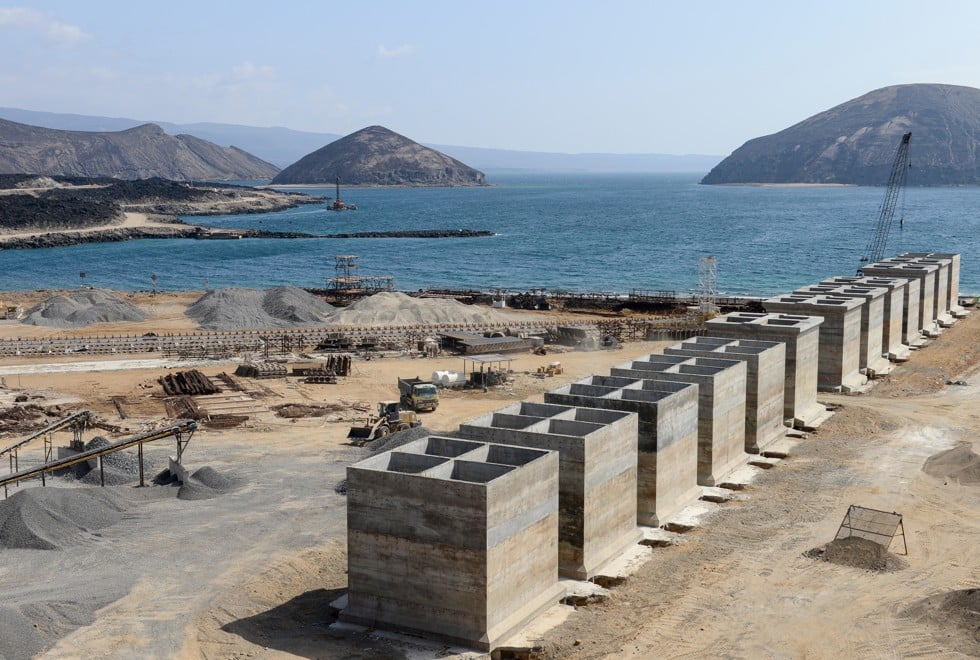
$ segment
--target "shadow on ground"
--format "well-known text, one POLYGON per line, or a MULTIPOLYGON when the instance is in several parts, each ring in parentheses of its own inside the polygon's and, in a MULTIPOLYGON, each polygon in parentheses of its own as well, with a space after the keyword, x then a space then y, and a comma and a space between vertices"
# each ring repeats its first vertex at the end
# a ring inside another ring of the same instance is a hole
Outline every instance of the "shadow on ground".
POLYGON ((221 630, 239 636, 256 645, 311 659, 348 658, 355 660, 374 660, 400 658, 405 656, 396 652, 389 646, 363 633, 330 630, 329 626, 337 620, 337 612, 329 605, 347 592, 345 588, 311 590, 269 610, 225 624, 221 630))

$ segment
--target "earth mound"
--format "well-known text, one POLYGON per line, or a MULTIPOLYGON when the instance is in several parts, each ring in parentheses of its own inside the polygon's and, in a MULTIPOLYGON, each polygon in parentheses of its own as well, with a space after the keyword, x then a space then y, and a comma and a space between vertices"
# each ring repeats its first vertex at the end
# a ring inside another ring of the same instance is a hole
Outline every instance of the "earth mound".
POLYGON ((969 657, 980 657, 980 589, 972 588, 953 591, 928 597, 914 604, 904 612, 904 616, 921 624, 932 631, 937 641, 949 650, 962 653, 969 657))
POLYGON ((267 290, 242 288, 231 288, 208 291, 187 309, 186 314, 198 322, 200 329, 220 330, 308 327, 323 325, 325 317, 333 311, 333 307, 316 296, 296 287, 285 286, 267 290))
POLYGON ((934 455, 928 458, 923 467, 923 471, 934 477, 956 481, 964 485, 973 485, 980 484, 980 456, 973 451, 970 444, 964 443, 946 451, 934 455))
POLYGON ((906 564, 901 558, 889 552, 885 547, 871 540, 855 536, 836 539, 821 547, 815 548, 806 552, 805 556, 826 561, 835 564, 874 571, 892 571, 905 568, 906 564))
POLYGON ((96 323, 132 321, 136 322, 146 320, 147 314, 138 307, 118 297, 108 290, 98 289, 90 289, 63 295, 57 295, 42 302, 28 310, 22 322, 26 324, 62 328, 82 327, 96 323))
POLYGON ((112 525, 120 520, 126 508, 122 499, 110 490, 100 489, 44 487, 35 487, 19 491, 0 503, 0 547, 53 550, 63 549, 83 542, 93 533, 112 525))
POLYGON ((489 308, 463 304, 455 300, 435 298, 415 298, 399 292, 382 292, 359 300, 347 307, 336 311, 329 318, 330 324, 345 325, 405 325, 455 323, 477 323, 481 324, 498 322, 503 323, 514 320, 512 315, 489 308))

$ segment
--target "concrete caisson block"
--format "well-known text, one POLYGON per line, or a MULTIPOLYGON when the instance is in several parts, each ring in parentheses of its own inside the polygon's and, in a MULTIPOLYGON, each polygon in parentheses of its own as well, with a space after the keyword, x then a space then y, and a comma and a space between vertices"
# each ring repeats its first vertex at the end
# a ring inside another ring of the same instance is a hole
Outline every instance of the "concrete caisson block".
POLYGON ((736 339, 702 336, 665 348, 664 354, 691 357, 711 357, 744 361, 747 367, 746 397, 745 452, 757 454, 774 441, 785 435, 786 429, 783 422, 783 406, 785 391, 786 346, 782 343, 743 339, 736 339))
POLYGON ((610 370, 613 376, 640 378, 698 384, 698 484, 705 486, 716 486, 733 470, 746 462, 748 458, 745 452, 745 412, 747 368, 745 362, 734 360, 666 355, 650 355, 610 370))
POLYGON ((910 281, 909 294, 906 304, 906 317, 903 328, 907 345, 917 345, 922 334, 936 335, 935 303, 936 275, 939 267, 934 264, 920 264, 904 261, 885 260, 863 266, 860 270, 863 276, 906 278, 914 281, 919 285, 916 289, 910 281), (913 303, 913 292, 918 292, 918 299, 913 303))
POLYGON ((361 625, 421 633, 488 651, 565 595, 558 582, 558 452, 429 436, 354 464, 347 469, 348 561, 348 603, 339 618, 361 625))
POLYGON ((559 573, 577 579, 590 579, 610 560, 638 541, 641 535, 637 527, 637 414, 633 412, 522 402, 459 425, 459 437, 487 442, 558 451, 559 455, 559 573))
POLYGON ((803 294, 778 296, 763 301, 763 307, 770 313, 797 314, 822 317, 823 321, 819 329, 818 389, 833 392, 857 390, 866 384, 867 379, 860 371, 861 324, 863 300, 858 298, 843 298, 830 295, 803 294))
POLYGON ((588 409, 599 409, 637 413, 637 482, 635 495, 637 522, 642 525, 657 526, 699 497, 700 491, 697 485, 698 411, 698 387, 692 384, 648 381, 638 379, 595 375, 544 394, 545 402, 588 409))
POLYGON ((809 295, 824 295, 848 298, 857 298, 865 302, 861 307, 859 350, 859 371, 867 376, 886 374, 891 371, 891 365, 883 352, 883 331, 885 301, 887 290, 875 287, 867 287, 855 284, 835 285, 820 284, 795 290, 794 294, 809 295))
MULTIPOLYGON (((908 294, 909 280, 905 278, 865 277, 835 277, 820 282, 824 285, 843 286, 854 286, 885 289, 882 317, 882 350, 889 360, 897 362, 907 361, 911 352, 905 342, 903 330, 903 320, 905 316, 905 307, 908 294)), ((918 304, 916 299, 916 310, 918 304)))
POLYGON ((830 416, 826 408, 817 402, 819 351, 819 329, 823 322, 822 317, 797 314, 731 313, 711 319, 706 322, 706 334, 710 336, 780 342, 786 346, 786 353, 783 414, 785 419, 797 428, 809 428, 817 426, 830 416))

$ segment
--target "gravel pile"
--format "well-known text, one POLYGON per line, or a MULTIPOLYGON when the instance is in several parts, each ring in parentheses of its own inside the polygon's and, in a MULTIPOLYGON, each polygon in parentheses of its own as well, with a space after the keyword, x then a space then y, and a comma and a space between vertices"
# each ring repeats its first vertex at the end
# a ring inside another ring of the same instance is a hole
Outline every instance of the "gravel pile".
POLYGON ((405 325, 451 323, 487 323, 500 322, 504 323, 515 320, 515 315, 489 308, 461 303, 455 300, 436 298, 413 298, 403 293, 393 292, 382 292, 363 298, 343 309, 336 310, 329 318, 330 324, 345 325, 405 325))
MULTIPOLYGON (((139 462, 138 455, 129 451, 119 451, 102 456, 105 485, 121 485, 130 484, 139 479, 139 462)), ((87 463, 77 464, 75 468, 75 477, 84 483, 91 485, 102 485, 102 477, 98 468, 98 458, 91 461, 96 467, 90 467, 87 463)), ((107 446, 112 443, 104 436, 97 436, 84 445, 86 450, 101 448, 107 446)), ((144 455, 144 474, 148 475, 151 470, 151 463, 144 455)))
POLYGON ((33 658, 47 646, 47 640, 22 611, 17 607, 0 604, 0 658, 16 660, 33 658))
POLYGON ((132 321, 136 322, 146 320, 147 314, 138 307, 117 297, 108 290, 92 289, 52 297, 31 308, 21 322, 26 324, 62 328, 82 327, 95 323, 132 321))
POLYGON ((835 540, 821 547, 815 548, 804 553, 807 557, 819 559, 835 564, 874 571, 889 571, 898 570, 906 567, 906 562, 899 557, 887 551, 885 547, 871 540, 855 536, 851 536, 835 540))
POLYGON ((221 330, 306 327, 324 325, 325 317, 335 309, 320 298, 299 288, 286 286, 267 290, 242 288, 231 288, 209 291, 187 309, 186 314, 198 322, 200 329, 221 330))
POLYGON ((246 481, 238 476, 220 472, 209 466, 203 466, 190 475, 185 483, 180 486, 177 497, 182 500, 203 500, 210 499, 239 490, 246 481))
POLYGON ((34 487, 19 491, 0 503, 0 547, 54 550, 66 548, 84 541, 90 533, 100 530, 119 521, 125 510, 124 501, 113 491, 105 489, 34 487))
POLYGON ((973 451, 971 445, 965 443, 930 457, 926 461, 923 467, 923 471, 934 477, 956 481, 964 485, 973 485, 980 484, 980 456, 973 451))

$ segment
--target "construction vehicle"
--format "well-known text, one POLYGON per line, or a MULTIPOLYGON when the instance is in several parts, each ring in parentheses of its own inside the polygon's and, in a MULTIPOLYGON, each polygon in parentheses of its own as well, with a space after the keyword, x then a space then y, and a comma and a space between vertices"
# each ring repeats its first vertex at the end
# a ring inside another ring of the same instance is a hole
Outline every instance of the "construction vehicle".
POLYGON ((419 412, 436 410, 439 402, 438 390, 432 382, 416 378, 398 378, 398 384, 401 404, 407 409, 419 412))
MULTIPOLYGON (((904 191, 908 171, 910 167, 909 156, 909 151, 911 132, 907 132, 903 136, 896 155, 887 184, 885 199, 882 203, 877 224, 861 259, 862 263, 875 263, 882 260, 899 195, 904 191)), ((904 226, 904 212, 900 217, 900 228, 904 226)))
POLYGON ((372 414, 365 417, 355 419, 348 434, 353 444, 362 444, 378 438, 384 437, 391 433, 421 426, 421 422, 414 411, 407 411, 401 410, 398 401, 380 401, 378 405, 377 414, 372 414))

